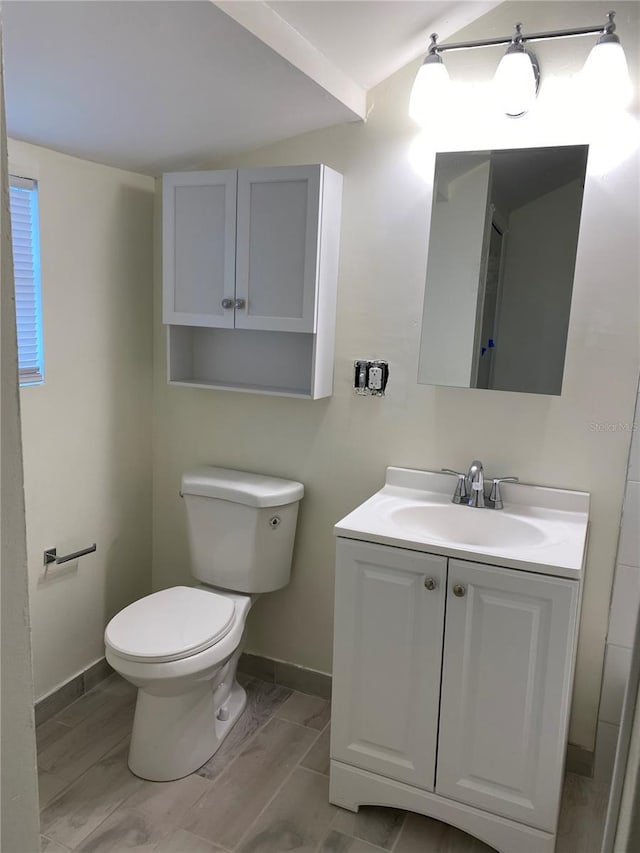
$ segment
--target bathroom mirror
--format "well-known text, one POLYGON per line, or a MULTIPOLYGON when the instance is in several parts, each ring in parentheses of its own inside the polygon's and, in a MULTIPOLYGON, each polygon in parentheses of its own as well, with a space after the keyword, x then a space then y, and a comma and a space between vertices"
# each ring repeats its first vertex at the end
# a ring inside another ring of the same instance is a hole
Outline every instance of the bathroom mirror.
POLYGON ((561 391, 588 149, 588 145, 438 153, 436 159, 418 377, 419 383, 559 395, 561 391))

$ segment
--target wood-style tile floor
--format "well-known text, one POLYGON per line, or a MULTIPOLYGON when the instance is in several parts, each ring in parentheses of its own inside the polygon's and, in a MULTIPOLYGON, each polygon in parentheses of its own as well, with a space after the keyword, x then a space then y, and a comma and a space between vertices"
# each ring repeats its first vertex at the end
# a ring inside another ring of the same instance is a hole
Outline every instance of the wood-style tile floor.
MULTIPOLYGON (((38 728, 41 811, 42 850, 51 853, 79 852, 102 853, 135 850, 162 853, 211 853, 229 850, 240 853, 381 853, 491 853, 491 848, 458 830, 422 816, 391 808, 362 807, 357 815, 331 805, 328 800, 329 740, 329 702, 243 676, 248 695, 248 707, 216 755, 193 775, 171 783, 151 783, 136 778, 127 768, 128 743, 136 690, 116 674, 38 728)), ((597 853, 608 794, 589 780, 569 774, 566 779, 557 853, 597 853)))

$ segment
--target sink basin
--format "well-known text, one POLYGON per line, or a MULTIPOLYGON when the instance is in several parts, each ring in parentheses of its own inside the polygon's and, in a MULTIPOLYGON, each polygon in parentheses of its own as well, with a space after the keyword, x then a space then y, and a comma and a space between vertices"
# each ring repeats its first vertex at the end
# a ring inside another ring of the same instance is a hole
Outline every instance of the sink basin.
POLYGON ((384 487, 338 522, 334 529, 337 536, 491 564, 576 579, 581 578, 586 547, 589 515, 589 497, 587 493, 519 483, 505 483, 503 489, 504 508, 500 510, 468 507, 451 501, 454 485, 450 476, 445 473, 388 467, 384 487))
POLYGON ((452 504, 402 507, 391 511, 391 518, 397 525, 414 534, 421 535, 432 540, 464 546, 472 546, 487 549, 509 548, 514 546, 529 547, 545 544, 548 538, 540 527, 526 520, 501 511, 473 508, 452 504))

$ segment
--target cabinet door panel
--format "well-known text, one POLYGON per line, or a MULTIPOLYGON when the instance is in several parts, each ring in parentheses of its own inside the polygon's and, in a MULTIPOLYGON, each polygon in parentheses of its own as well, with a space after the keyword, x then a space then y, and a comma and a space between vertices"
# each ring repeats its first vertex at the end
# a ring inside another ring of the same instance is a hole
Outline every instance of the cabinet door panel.
POLYGON ((299 167, 240 170, 238 188, 238 227, 236 296, 245 300, 245 307, 236 310, 236 328, 305 332, 315 331, 315 305, 321 170, 320 165, 299 167))
POLYGON ((446 558, 339 538, 337 546, 331 754, 333 758, 433 791, 442 644, 446 558), (430 577, 438 584, 434 590, 427 590, 424 581, 430 577))
POLYGON ((549 831, 555 831, 568 723, 573 647, 577 616, 578 586, 577 582, 450 559, 447 602, 437 782, 438 793, 549 831), (457 584, 465 587, 465 594, 459 598, 452 591, 457 584))
POLYGON ((216 327, 233 327, 234 309, 221 307, 223 298, 233 299, 235 286, 236 174, 235 170, 166 174, 163 180, 163 229, 164 323, 216 327))

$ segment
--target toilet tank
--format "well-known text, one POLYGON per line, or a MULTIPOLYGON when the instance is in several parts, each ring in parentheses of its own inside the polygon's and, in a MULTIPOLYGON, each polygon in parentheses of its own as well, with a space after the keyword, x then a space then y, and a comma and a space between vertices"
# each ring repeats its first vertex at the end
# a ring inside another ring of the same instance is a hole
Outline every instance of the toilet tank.
POLYGON ((183 474, 181 491, 186 509, 192 575, 202 582, 219 588, 248 593, 260 593, 276 590, 288 584, 290 577, 299 501, 303 498, 304 486, 298 482, 246 472, 209 466, 202 466, 183 474))

